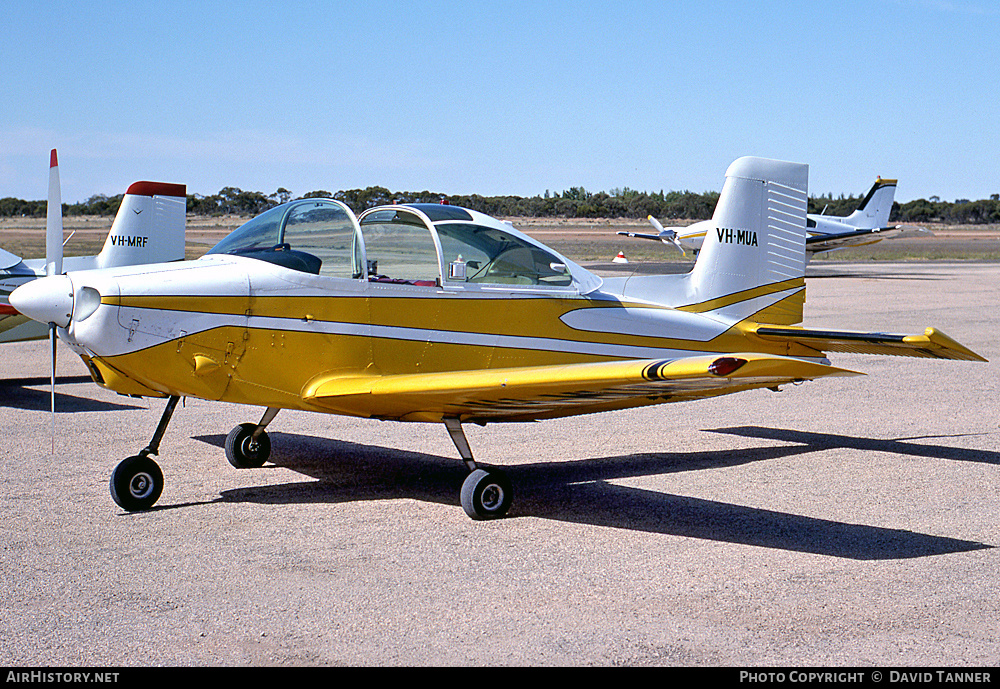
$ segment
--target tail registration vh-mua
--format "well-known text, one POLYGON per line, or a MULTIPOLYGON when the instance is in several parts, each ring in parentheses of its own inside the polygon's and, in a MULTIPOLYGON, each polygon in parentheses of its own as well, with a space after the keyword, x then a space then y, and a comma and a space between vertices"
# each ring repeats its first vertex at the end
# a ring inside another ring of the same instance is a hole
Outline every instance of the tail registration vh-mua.
POLYGON ((236 467, 260 467, 269 457, 270 441, 265 430, 282 408, 387 420, 443 424, 470 471, 460 490, 461 505, 473 520, 503 517, 511 507, 513 488, 502 470, 477 467, 462 425, 538 420, 703 398, 855 372, 831 366, 825 352, 851 352, 980 361, 984 359, 932 327, 917 336, 811 330, 800 327, 805 296, 807 165, 747 157, 731 164, 712 222, 719 230, 708 235, 691 273, 602 279, 502 221, 450 205, 415 204, 374 207, 359 215, 333 199, 304 199, 277 206, 238 228, 199 260, 68 273, 33 280, 10 295, 16 310, 38 321, 54 324, 60 337, 82 358, 97 384, 126 395, 168 398, 149 446, 118 464, 111 477, 111 497, 127 511, 150 509, 161 494, 164 476, 153 458, 179 398, 189 396, 266 408, 260 420, 235 427, 225 442, 226 458, 236 467))

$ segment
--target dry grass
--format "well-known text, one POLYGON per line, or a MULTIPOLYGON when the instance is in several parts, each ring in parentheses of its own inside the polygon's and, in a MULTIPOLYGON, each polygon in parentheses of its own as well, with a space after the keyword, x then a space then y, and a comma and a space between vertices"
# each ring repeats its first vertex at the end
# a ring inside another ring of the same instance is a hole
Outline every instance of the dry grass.
MULTIPOLYGON (((518 228, 576 261, 588 263, 610 261, 620 250, 632 261, 676 261, 681 257, 674 248, 655 242, 618 236, 617 231, 652 231, 650 225, 643 220, 548 218, 507 218, 518 228)), ((934 236, 892 239, 867 246, 819 254, 813 259, 820 261, 848 261, 953 260, 1000 261, 1000 225, 957 226, 928 225, 934 236)), ((0 247, 24 258, 44 257, 45 220, 41 218, 1 218, 0 223, 0 247)), ((187 220, 187 259, 197 258, 248 219, 236 216, 212 218, 189 216, 187 220)), ((101 251, 112 222, 111 218, 82 216, 64 218, 65 235, 75 232, 66 245, 66 255, 91 255, 101 251)), ((690 223, 671 223, 679 227, 690 223)))

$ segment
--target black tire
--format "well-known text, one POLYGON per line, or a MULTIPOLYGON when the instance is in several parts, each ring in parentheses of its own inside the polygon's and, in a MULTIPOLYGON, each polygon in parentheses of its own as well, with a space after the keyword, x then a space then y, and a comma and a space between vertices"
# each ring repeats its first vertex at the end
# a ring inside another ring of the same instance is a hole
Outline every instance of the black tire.
POLYGON ((127 458, 118 464, 112 474, 110 481, 110 490, 113 500, 122 508, 130 512, 148 510, 155 504, 162 492, 164 481, 162 472, 156 462, 143 454, 127 458))
POLYGON ((244 423, 234 428, 227 436, 225 444, 225 451, 227 459, 234 468, 259 468, 267 461, 271 450, 270 440, 266 432, 262 432, 255 443, 251 442, 251 436, 258 425, 251 423, 244 423))
POLYGON ((505 516, 511 506, 513 494, 510 482, 506 475, 501 471, 493 470, 475 469, 465 480, 462 487, 460 500, 463 508, 468 516, 475 520, 497 519, 505 516))

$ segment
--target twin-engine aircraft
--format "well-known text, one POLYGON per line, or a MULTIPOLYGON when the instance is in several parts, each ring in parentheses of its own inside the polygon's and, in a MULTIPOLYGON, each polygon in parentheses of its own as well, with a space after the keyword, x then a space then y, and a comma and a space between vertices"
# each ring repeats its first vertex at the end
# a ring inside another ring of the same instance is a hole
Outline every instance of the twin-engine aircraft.
POLYGON ((47 327, 20 314, 9 302, 9 295, 20 285, 48 274, 149 263, 183 260, 185 250, 186 185, 146 182, 137 182, 129 186, 101 252, 97 255, 62 258, 63 236, 57 152, 54 148, 50 154, 50 176, 47 225, 47 258, 24 260, 0 248, 0 343, 41 339, 47 336, 47 327))
MULTIPOLYGON (((887 239, 918 234, 931 234, 927 229, 911 225, 887 225, 893 203, 897 180, 878 178, 857 209, 847 216, 828 216, 824 214, 807 214, 806 256, 808 261, 815 253, 871 244, 887 239)), ((620 231, 618 235, 654 240, 673 245, 685 255, 689 252, 697 256, 707 235, 720 229, 713 219, 699 222, 677 230, 665 228, 654 216, 647 216, 657 234, 620 231)))
POLYGON ((149 510, 161 494, 164 476, 153 459, 179 397, 188 396, 265 407, 261 421, 236 426, 225 440, 226 457, 236 467, 262 466, 270 453, 266 428, 284 408, 369 418, 444 424, 470 472, 460 491, 460 504, 472 519, 501 518, 511 506, 513 488, 502 470, 477 467, 462 424, 537 420, 690 400, 854 372, 832 366, 824 352, 833 351, 984 361, 981 357, 933 328, 910 336, 800 329, 805 292, 807 165, 745 157, 731 165, 712 221, 725 231, 709 233, 691 273, 603 279, 505 223, 471 210, 446 205, 414 204, 374 207, 356 217, 348 207, 332 199, 303 199, 275 207, 243 225, 196 261, 79 272, 39 279, 20 288, 10 297, 17 310, 57 327, 60 337, 83 359, 96 383, 122 394, 169 398, 149 446, 118 464, 110 479, 112 497, 124 510, 149 510))

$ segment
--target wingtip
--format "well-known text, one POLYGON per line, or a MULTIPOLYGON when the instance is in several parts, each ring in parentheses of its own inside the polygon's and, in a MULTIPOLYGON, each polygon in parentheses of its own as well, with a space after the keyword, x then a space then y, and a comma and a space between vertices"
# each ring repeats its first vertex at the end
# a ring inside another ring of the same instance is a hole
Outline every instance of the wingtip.
POLYGON ((941 331, 933 327, 929 327, 925 329, 924 338, 951 354, 947 358, 976 361, 981 362, 988 363, 987 359, 961 344, 941 331))

